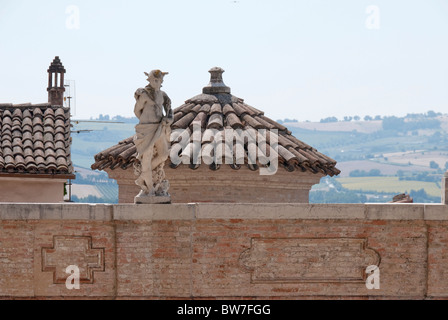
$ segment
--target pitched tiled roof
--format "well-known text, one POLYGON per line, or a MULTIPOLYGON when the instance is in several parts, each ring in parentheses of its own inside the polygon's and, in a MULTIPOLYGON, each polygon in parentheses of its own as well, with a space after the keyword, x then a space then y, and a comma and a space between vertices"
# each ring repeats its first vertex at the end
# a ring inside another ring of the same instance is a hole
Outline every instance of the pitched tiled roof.
POLYGON ((69 109, 58 106, 52 106, 49 104, 24 104, 20 105, 6 104, 0 104, 0 174, 70 175, 73 173, 73 169, 70 157, 70 146, 71 142, 70 133, 70 114, 69 109))
MULTIPOLYGON (((222 138, 225 129, 268 129, 274 129, 278 130, 278 158, 280 165, 289 171, 308 171, 333 176, 339 174, 340 170, 335 167, 336 161, 319 152, 314 148, 294 137, 287 128, 265 116, 263 112, 245 103, 243 99, 230 95, 230 89, 222 83, 222 79, 217 79, 219 83, 213 82, 213 70, 221 69, 211 69, 212 81, 210 85, 204 88, 203 93, 188 100, 182 105, 174 110, 174 121, 172 125, 173 130, 179 129, 192 139, 193 125, 200 125, 202 133, 202 151, 205 145, 222 138)), ((115 145, 95 155, 95 162, 90 168, 102 170, 108 168, 113 169, 117 168, 128 169, 136 160, 136 148, 133 142, 133 137, 129 137, 115 145)), ((246 145, 245 164, 252 170, 257 170, 262 164, 251 165, 247 159, 248 154, 246 145)), ((233 169, 238 169, 242 166, 235 163, 229 164, 233 169)), ((209 167, 214 170, 219 169, 219 165, 214 164, 209 167)), ((191 164, 189 168, 196 169, 200 164, 191 164)), ((173 149, 178 142, 175 138, 171 145, 173 149)), ((172 168, 178 167, 169 161, 172 168)), ((187 147, 183 150, 196 149, 187 147)), ((266 140, 269 145, 269 134, 266 140)))

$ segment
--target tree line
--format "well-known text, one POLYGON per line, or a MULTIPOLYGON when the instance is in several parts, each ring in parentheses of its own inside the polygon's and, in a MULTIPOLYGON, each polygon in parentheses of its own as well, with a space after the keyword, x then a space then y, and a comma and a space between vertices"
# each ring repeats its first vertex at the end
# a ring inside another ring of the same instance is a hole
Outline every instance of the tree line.
MULTIPOLYGON (((383 126, 386 120, 386 127, 390 127, 391 124, 398 123, 400 127, 404 125, 405 120, 420 120, 419 121, 426 119, 436 120, 423 125, 427 127, 438 122, 440 125, 440 121, 433 119, 443 114, 431 110, 423 114, 413 113, 408 114, 404 117, 386 116, 383 117, 380 115, 373 116, 367 115, 363 117, 363 121, 376 121, 383 120, 383 126)), ((327 117, 320 120, 321 123, 341 122, 360 121, 361 117, 357 115, 353 116, 345 116, 340 120, 334 116, 327 117)), ((408 129, 408 131, 416 128, 419 129, 419 125, 414 126, 410 125, 411 129, 408 129)))

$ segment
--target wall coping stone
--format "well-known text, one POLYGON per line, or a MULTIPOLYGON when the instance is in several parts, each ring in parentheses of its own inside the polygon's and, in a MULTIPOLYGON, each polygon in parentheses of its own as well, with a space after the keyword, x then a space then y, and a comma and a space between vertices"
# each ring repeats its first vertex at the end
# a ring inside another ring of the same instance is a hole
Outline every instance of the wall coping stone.
POLYGON ((144 221, 159 220, 230 219, 277 220, 323 220, 409 220, 448 221, 448 205, 440 204, 407 204, 403 203, 367 204, 325 204, 283 203, 275 204, 269 203, 251 204, 211 203, 164 204, 90 204, 68 203, 42 204, 30 203, 0 203, 0 220, 75 220, 98 221, 131 221, 140 220, 144 221))

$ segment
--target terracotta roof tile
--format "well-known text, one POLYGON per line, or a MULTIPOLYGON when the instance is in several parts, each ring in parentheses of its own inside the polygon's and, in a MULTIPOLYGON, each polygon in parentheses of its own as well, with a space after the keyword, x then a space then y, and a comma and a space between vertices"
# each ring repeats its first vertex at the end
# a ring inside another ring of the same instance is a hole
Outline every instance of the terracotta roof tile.
POLYGON ((0 173, 64 174, 72 174, 73 170, 72 164, 70 158, 70 114, 69 109, 47 104, 23 104, 19 105, 7 104, 0 104, 0 173))
POLYGON ((62 119, 57 119, 54 124, 54 127, 57 128, 64 128, 65 130, 66 125, 65 121, 62 119))
POLYGON ((256 114, 253 118, 265 128, 268 129, 278 129, 275 126, 268 122, 264 120, 264 119, 257 115, 256 114))
POLYGON ((55 149, 60 149, 64 150, 65 153, 66 151, 66 143, 62 141, 56 141, 55 145, 55 149))
POLYGON ((22 119, 22 112, 20 108, 15 108, 17 109, 14 109, 12 116, 14 118, 22 119))
POLYGON ((27 147, 25 148, 24 149, 24 156, 27 157, 31 157, 31 159, 33 155, 33 151, 32 148, 27 147))
POLYGON ((42 118, 39 116, 35 116, 37 117, 33 117, 33 126, 39 125, 42 126, 42 118))
POLYGON ((40 117, 40 119, 43 115, 43 113, 41 109, 36 107, 36 108, 32 110, 33 119, 38 118, 36 117, 40 117))
POLYGON ((194 125, 198 125, 202 128, 203 127, 205 127, 206 123, 208 117, 206 112, 200 111, 202 112, 198 113, 194 120, 191 122, 190 126, 189 126, 191 130, 193 129, 194 125))
POLYGON ((236 129, 242 129, 244 126, 240 119, 236 114, 232 112, 233 113, 228 113, 226 116, 227 123, 231 128, 236 129))
POLYGON ((10 147, 5 147, 3 150, 3 155, 5 158, 5 160, 7 156, 12 156, 13 154, 12 148, 10 147))
POLYGON ((55 141, 67 141, 65 140, 69 139, 69 134, 66 134, 58 133, 54 135, 54 139, 50 140, 54 142, 55 141), (67 135, 67 139, 66 137, 67 135))
MULTIPOLYGON (((182 114, 186 114, 190 112, 190 110, 197 104, 191 103, 187 103, 185 104, 184 105, 181 110, 178 111, 182 113, 182 114)), ((175 110, 172 112, 178 113, 175 110)))
POLYGON ((180 119, 183 117, 183 113, 179 112, 177 113, 175 113, 174 116, 174 120, 173 122, 175 123, 180 119))
POLYGON ((200 108, 199 112, 203 112, 207 114, 209 114, 211 110, 211 106, 209 104, 205 104, 200 108))
POLYGON ((197 114, 200 110, 201 110, 202 106, 201 104, 197 104, 194 108, 192 108, 190 112, 193 112, 197 114))
POLYGON ((57 108, 55 114, 55 118, 63 121, 66 119, 66 114, 64 109, 62 108, 57 108))
POLYGON ((5 139, 2 141, 1 142, 2 153, 6 152, 5 151, 6 146, 7 147, 11 148, 12 146, 12 144, 11 140, 5 139))
POLYGON ((15 168, 14 159, 11 155, 6 155, 5 158, 5 169, 9 172, 15 168))
POLYGON ((222 108, 221 104, 217 103, 214 103, 211 108, 210 110, 210 114, 219 113, 219 114, 223 112, 222 109, 222 108))
POLYGON ((23 133, 32 133, 33 130, 32 125, 31 123, 31 125, 25 124, 27 125, 23 125, 22 130, 23 133))
POLYGON ((257 115, 263 120, 272 125, 273 125, 274 128, 280 130, 278 131, 283 131, 290 135, 291 135, 291 132, 284 126, 267 117, 262 114, 257 115))
POLYGON ((32 118, 32 115, 29 109, 24 109, 26 110, 23 110, 22 116, 24 119, 27 118, 32 118))
POLYGON ((45 128, 50 127, 48 128, 53 128, 55 124, 54 125, 54 120, 50 117, 46 117, 44 122, 44 126, 45 128))
POLYGON ((34 153, 34 156, 35 158, 40 157, 44 157, 45 153, 46 152, 42 149, 44 148, 40 149, 35 149, 33 153, 34 153))
POLYGON ((34 164, 35 166, 35 160, 32 154, 30 155, 25 155, 25 164, 27 165, 34 164))
POLYGON ((229 104, 225 104, 223 108, 222 109, 222 115, 223 113, 226 117, 229 113, 235 113, 235 111, 233 107, 229 104))
POLYGON ((31 149, 32 151, 33 147, 33 141, 31 140, 26 140, 25 142, 24 140, 23 148, 26 149, 31 149))
POLYGON ((37 132, 43 133, 44 131, 44 129, 42 125, 41 124, 37 124, 33 126, 33 133, 39 133, 37 132))
POLYGON ((192 113, 183 114, 182 116, 177 122, 173 123, 172 128, 176 128, 175 129, 188 127, 191 121, 195 118, 196 114, 192 112, 192 113))
MULTIPOLYGON (((278 151, 271 156, 277 157, 286 170, 293 171, 319 173, 332 176, 341 173, 335 166, 336 161, 320 153, 314 148, 294 137, 286 127, 265 116, 263 112, 245 103, 243 99, 234 96, 229 93, 230 88, 222 86, 222 92, 219 85, 205 87, 203 93, 188 100, 182 105, 174 110, 174 116, 172 140, 172 152, 177 152, 194 159, 202 151, 202 164, 189 164, 190 168, 194 169, 201 165, 210 164, 210 169, 217 170, 221 166, 216 164, 220 159, 224 163, 229 163, 217 157, 224 157, 229 146, 223 144, 223 150, 216 150, 217 154, 210 153, 217 142, 225 138, 225 129, 239 129, 254 130, 250 135, 256 135, 256 129, 266 129, 266 139, 258 140, 258 144, 246 141, 243 155, 236 152, 237 147, 233 144, 233 163, 228 164, 234 169, 240 169, 242 161, 250 170, 256 170, 261 166, 266 165, 270 149, 262 147, 265 145, 269 146, 274 140, 278 141, 278 151), (191 133, 195 124, 201 125, 202 140, 200 145, 191 143, 191 133), (253 154, 259 155, 257 160, 248 158, 253 154), (271 128, 278 130, 278 134, 270 133, 271 128), (175 129, 185 129, 181 131, 175 129)), ((103 170, 107 168, 113 169, 119 167, 125 169, 131 166, 136 160, 137 154, 132 136, 116 145, 95 155, 95 162, 91 167, 95 169, 103 170)), ((170 163, 171 167, 175 168, 182 164, 176 164, 170 163)), ((236 135, 234 140, 241 141, 242 137, 236 135)))
POLYGON ((22 125, 22 123, 20 119, 18 119, 15 117, 14 119, 13 117, 12 125, 11 129, 14 131, 15 130, 19 130, 20 132, 22 125))
POLYGON ((223 128, 223 115, 218 113, 217 113, 210 115, 208 123, 206 127, 208 129, 218 129, 223 128))
POLYGON ((44 116, 45 118, 50 117, 54 119, 55 117, 54 112, 52 108, 46 108, 44 112, 44 116))

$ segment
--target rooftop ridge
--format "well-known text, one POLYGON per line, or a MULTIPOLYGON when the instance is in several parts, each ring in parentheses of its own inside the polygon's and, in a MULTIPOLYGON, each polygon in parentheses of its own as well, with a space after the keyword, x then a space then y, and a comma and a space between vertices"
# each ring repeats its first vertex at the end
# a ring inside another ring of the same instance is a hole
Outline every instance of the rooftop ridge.
POLYGON ((0 103, 0 109, 9 109, 14 108, 12 109, 21 108, 50 108, 57 109, 61 108, 65 110, 66 110, 70 109, 61 105, 53 105, 49 103, 39 103, 35 104, 31 103, 22 103, 18 104, 8 103, 0 103))

